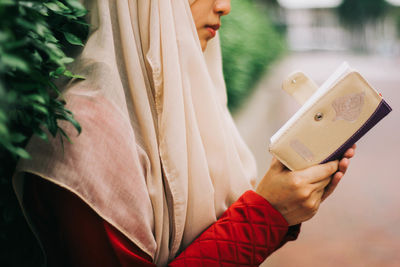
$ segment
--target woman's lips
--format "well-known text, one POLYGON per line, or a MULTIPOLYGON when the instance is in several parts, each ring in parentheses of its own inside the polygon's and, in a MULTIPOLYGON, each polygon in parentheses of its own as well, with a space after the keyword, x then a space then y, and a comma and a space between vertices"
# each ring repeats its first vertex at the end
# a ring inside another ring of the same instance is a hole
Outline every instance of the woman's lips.
POLYGON ((218 24, 214 24, 216 25, 206 25, 206 28, 209 32, 211 36, 211 38, 215 37, 216 33, 216 32, 220 27, 220 25, 218 24))

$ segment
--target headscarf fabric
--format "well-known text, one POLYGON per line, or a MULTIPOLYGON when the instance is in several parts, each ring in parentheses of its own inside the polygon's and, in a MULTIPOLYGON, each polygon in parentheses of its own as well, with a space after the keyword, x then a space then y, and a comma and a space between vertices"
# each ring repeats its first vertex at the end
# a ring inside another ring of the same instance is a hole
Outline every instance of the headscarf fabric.
POLYGON ((254 158, 242 140, 227 108, 226 90, 223 78, 220 46, 218 36, 208 43, 207 51, 202 51, 190 8, 191 0, 94 0, 83 2, 90 12, 88 18, 91 28, 87 42, 71 68, 73 72, 84 76, 85 80, 72 80, 62 86, 68 108, 74 112, 76 119, 82 124, 82 132, 78 137, 71 124, 60 122, 63 128, 72 139, 72 143, 65 142, 63 147, 57 138, 46 142, 34 136, 26 147, 33 159, 20 161, 14 179, 14 187, 22 205, 24 173, 32 173, 64 188, 77 195, 105 220, 114 226, 141 249, 152 257, 156 265, 165 265, 209 226, 244 192, 251 188, 256 175, 254 158))

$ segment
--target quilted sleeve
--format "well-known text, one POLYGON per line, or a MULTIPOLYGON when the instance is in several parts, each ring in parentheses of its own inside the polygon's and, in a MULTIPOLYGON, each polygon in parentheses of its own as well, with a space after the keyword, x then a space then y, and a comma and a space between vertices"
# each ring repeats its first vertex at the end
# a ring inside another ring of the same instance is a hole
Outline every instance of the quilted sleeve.
POLYGON ((300 226, 288 227, 288 224, 281 214, 276 210, 262 197, 253 191, 247 191, 233 204, 229 208, 216 223, 212 225, 206 230, 185 250, 168 266, 258 266, 273 252, 279 248, 288 241, 296 239, 299 232, 300 226))

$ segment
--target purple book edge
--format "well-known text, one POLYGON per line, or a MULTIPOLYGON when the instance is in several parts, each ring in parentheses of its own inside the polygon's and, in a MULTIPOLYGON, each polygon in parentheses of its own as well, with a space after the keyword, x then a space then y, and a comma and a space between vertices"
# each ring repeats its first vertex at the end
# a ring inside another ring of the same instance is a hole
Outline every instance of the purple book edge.
POLYGON ((354 144, 361 138, 372 128, 381 120, 392 111, 392 108, 382 99, 380 103, 377 108, 371 116, 357 132, 352 136, 341 146, 325 160, 320 163, 323 164, 334 160, 341 159, 346 150, 350 148, 354 144))

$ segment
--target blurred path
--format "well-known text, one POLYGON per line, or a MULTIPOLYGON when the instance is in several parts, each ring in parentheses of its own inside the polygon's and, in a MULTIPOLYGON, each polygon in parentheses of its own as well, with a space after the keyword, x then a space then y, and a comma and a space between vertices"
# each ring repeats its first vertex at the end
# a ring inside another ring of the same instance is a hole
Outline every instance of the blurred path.
POLYGON ((296 53, 288 56, 276 65, 260 83, 253 95, 239 112, 234 116, 241 133, 256 157, 261 178, 267 169, 270 161, 268 150, 269 137, 287 121, 300 106, 280 89, 281 81, 293 70, 302 70, 319 84, 323 83, 342 61, 348 61, 350 65, 360 71, 375 88, 381 92, 393 109, 392 113, 358 142, 357 156, 353 160, 348 172, 334 194, 321 205, 319 212, 313 219, 303 224, 301 233, 297 242, 291 242, 271 256, 263 266, 271 267, 312 266, 353 266, 400 266, 400 115, 400 58, 387 58, 336 53, 296 53))

